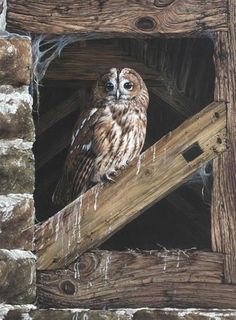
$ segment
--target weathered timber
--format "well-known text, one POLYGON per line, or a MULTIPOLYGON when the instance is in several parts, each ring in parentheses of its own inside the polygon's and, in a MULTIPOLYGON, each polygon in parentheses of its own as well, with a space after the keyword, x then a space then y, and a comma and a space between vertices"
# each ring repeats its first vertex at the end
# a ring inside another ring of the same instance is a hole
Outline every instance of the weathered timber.
POLYGON ((159 81, 150 85, 149 88, 151 94, 160 98, 170 106, 180 115, 185 119, 199 111, 204 106, 208 105, 213 99, 213 90, 211 89, 214 85, 213 47, 212 42, 207 38, 195 39, 160 39, 152 40, 132 39, 120 40, 120 44, 127 54, 136 60, 141 61, 147 66, 155 70, 162 77, 164 81, 159 81))
POLYGON ((86 319, 93 320, 170 320, 177 320, 181 319, 186 320, 211 320, 215 319, 228 320, 236 320, 236 311, 232 309, 220 310, 211 309, 207 310, 203 309, 170 309, 172 308, 154 309, 143 308, 137 309, 129 309, 107 310, 99 310, 77 309, 79 308, 71 309, 40 309, 36 308, 32 305, 13 306, 7 305, 2 305, 0 312, 1 319, 6 320, 18 320, 22 319, 41 320, 49 319, 66 320, 86 319))
POLYGON ((77 110, 81 112, 85 106, 84 105, 84 100, 82 100, 82 96, 86 95, 85 94, 85 90, 81 89, 79 89, 73 94, 68 98, 63 101, 57 105, 52 107, 53 108, 49 108, 49 111, 44 114, 40 117, 40 122, 37 124, 36 122, 36 132, 37 136, 41 135, 43 133, 48 129, 54 125, 68 115, 77 110))
POLYGON ((160 76, 155 70, 136 60, 127 54, 118 44, 116 40, 100 40, 98 41, 92 41, 82 42, 77 42, 65 48, 60 56, 52 62, 45 76, 45 80, 84 80, 89 81, 97 79, 98 75, 106 72, 111 68, 115 66, 119 68, 130 67, 134 68, 138 72, 139 72, 144 80, 151 80, 155 81, 162 80, 160 76))
POLYGON ((33 196, 28 194, 10 194, 6 196, 0 194, 0 248, 9 249, 16 249, 33 250, 34 219, 34 205, 33 196))
POLYGON ((225 130, 226 120, 224 103, 212 103, 198 114, 186 121, 178 128, 164 137, 145 152, 126 169, 122 171, 116 183, 104 186, 98 185, 91 189, 85 194, 70 204, 36 229, 36 250, 38 257, 38 269, 50 269, 61 268, 70 264, 73 260, 91 247, 96 247, 125 225, 142 213, 147 208, 167 195, 183 183, 183 181, 205 163, 209 161, 225 150, 225 130))
POLYGON ((90 1, 84 0, 79 2, 72 0, 62 4, 60 0, 54 0, 53 2, 37 1, 37 5, 34 0, 8 0, 8 14, 7 25, 10 30, 23 30, 28 32, 39 33, 64 34, 77 33, 81 39, 96 38, 110 38, 115 36, 132 37, 139 35, 143 35, 157 36, 161 34, 165 34, 171 36, 189 35, 203 33, 208 31, 227 30, 227 0, 212 0, 211 2, 202 0, 185 0, 173 1, 165 3, 155 2, 151 0, 135 2, 130 2, 117 0, 105 1, 101 2, 94 0, 90 1))
POLYGON ((30 251, 16 250, 12 250, 0 249, 0 303, 25 304, 34 302, 36 293, 36 278, 35 257, 30 251))
POLYGON ((32 107, 33 101, 31 96, 29 93, 29 89, 26 85, 19 88, 15 88, 9 85, 2 85, 0 88, 0 139, 11 139, 18 138, 30 141, 34 141, 34 126, 32 116, 32 107))
POLYGON ((31 45, 31 41, 29 37, 13 36, 7 37, 0 37, 0 85, 15 85, 13 86, 29 85, 31 82, 31 70, 32 60, 31 45))
MULTIPOLYGON (((146 284, 139 290, 134 291, 132 287, 122 292, 122 297, 117 298, 117 292, 120 292, 118 287, 114 291, 110 290, 106 294, 103 301, 97 301, 97 305, 94 303, 94 308, 106 307, 108 304, 110 308, 120 307, 118 308, 127 307, 133 308, 142 307, 177 307, 212 308, 235 308, 236 300, 236 286, 234 285, 205 283, 192 283, 164 282, 154 286, 152 283, 146 284)), ((73 300, 73 294, 69 294, 68 302, 73 300)), ((86 302, 86 306, 89 305, 89 295, 87 295, 88 300, 86 302)), ((105 291, 104 284, 100 289, 101 291, 105 291)))
POLYGON ((25 142, 21 139, 14 140, 0 140, 0 178, 1 182, 0 189, 0 194, 17 193, 32 193, 34 189, 34 159, 32 151, 32 142, 25 142))
MULTIPOLYGON (((63 130, 63 135, 58 136, 56 140, 55 139, 51 139, 46 143, 48 143, 46 148, 42 152, 38 154, 35 165, 36 169, 37 170, 44 166, 47 163, 51 160, 62 151, 70 144, 71 140, 72 132, 73 128, 65 128, 67 129, 63 130)), ((39 144, 39 139, 38 142, 39 144)))
MULTIPOLYGON (((112 300, 117 302, 112 306, 119 306, 124 305, 123 295, 129 291, 128 297, 135 303, 135 296, 141 291, 145 292, 146 301, 149 295, 150 302, 157 299, 152 294, 155 287, 163 287, 170 279, 174 282, 185 283, 221 283, 223 272, 223 255, 214 253, 187 251, 168 251, 160 252, 154 250, 141 252, 129 251, 124 252, 98 251, 84 254, 66 270, 61 270, 39 271, 37 281, 38 303, 44 307, 71 307, 80 306, 94 308, 102 308, 103 306, 112 304, 112 300), (149 284, 148 291, 145 287, 149 284), (135 292, 133 297, 131 292, 135 292)), ((140 305, 140 299, 136 305, 140 305)))
POLYGON ((225 273, 225 282, 236 284, 236 138, 236 84, 236 32, 235 28, 236 10, 235 1, 230 0, 229 3, 230 12, 229 25, 230 28, 228 33, 217 33, 215 43, 216 84, 215 87, 215 100, 221 100, 228 101, 227 116, 227 136, 229 147, 228 152, 214 161, 214 180, 212 200, 212 245, 214 251, 226 253, 230 255, 226 260, 225 273))

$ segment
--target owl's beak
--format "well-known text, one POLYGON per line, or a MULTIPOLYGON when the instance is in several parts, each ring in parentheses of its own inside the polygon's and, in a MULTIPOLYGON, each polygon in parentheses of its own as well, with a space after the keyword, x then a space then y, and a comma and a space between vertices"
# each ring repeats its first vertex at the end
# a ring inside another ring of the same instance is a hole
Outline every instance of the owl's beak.
POLYGON ((119 88, 116 92, 116 99, 118 100, 120 97, 120 93, 119 88))

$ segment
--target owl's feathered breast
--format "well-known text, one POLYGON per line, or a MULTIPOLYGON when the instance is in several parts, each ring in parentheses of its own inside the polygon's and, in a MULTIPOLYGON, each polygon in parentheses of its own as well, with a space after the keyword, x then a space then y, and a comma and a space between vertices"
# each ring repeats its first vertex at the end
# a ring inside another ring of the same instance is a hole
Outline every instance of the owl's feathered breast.
POLYGON ((80 117, 76 125, 68 155, 65 164, 63 174, 56 188, 53 198, 53 203, 65 205, 77 197, 88 189, 90 185, 99 182, 104 177, 108 178, 109 175, 123 167, 140 153, 145 140, 146 128, 146 112, 149 100, 148 93, 146 86, 139 74, 132 69, 126 68, 121 69, 113 68, 110 71, 99 78, 94 89, 92 107, 83 113, 80 117))
POLYGON ((146 112, 144 108, 136 108, 135 103, 131 101, 125 103, 119 104, 106 103, 88 110, 80 117, 75 127, 70 148, 68 154, 65 164, 63 175, 55 191, 53 199, 55 203, 67 203, 71 201, 88 188, 91 183, 99 182, 105 175, 118 170, 134 158, 140 153, 144 142, 146 131, 146 112))

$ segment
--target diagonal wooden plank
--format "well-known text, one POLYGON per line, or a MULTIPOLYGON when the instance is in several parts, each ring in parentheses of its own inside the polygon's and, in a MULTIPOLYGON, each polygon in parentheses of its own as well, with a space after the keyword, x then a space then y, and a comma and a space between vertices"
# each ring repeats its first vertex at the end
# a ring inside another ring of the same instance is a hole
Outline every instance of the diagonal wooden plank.
POLYGON ((70 96, 55 106, 48 108, 50 110, 46 112, 46 113, 41 116, 40 115, 40 119, 39 123, 36 123, 36 135, 38 136, 42 134, 48 129, 54 125, 59 121, 73 112, 77 110, 80 111, 83 109, 84 105, 81 106, 82 100, 81 96, 84 94, 83 89, 79 89, 81 90, 78 90, 70 96))
MULTIPOLYGON (((155 305, 159 299, 162 301, 168 300, 168 295, 164 290, 166 283, 171 280, 173 284, 182 283, 209 283, 221 284, 224 265, 224 255, 218 253, 204 252, 188 250, 143 251, 139 252, 129 250, 121 252, 113 251, 100 251, 96 251, 83 254, 76 262, 70 265, 68 269, 39 271, 37 275, 37 285, 38 303, 44 307, 67 307, 71 308, 76 307, 101 308, 106 304, 113 307, 123 306, 130 307, 130 303, 139 307, 145 306, 137 296, 137 292, 145 294, 146 299, 149 299, 149 304, 155 305), (161 296, 157 298, 153 293, 154 288, 162 288, 162 292, 161 296), (145 286, 150 285, 148 290, 145 286), (124 298, 124 294, 128 299, 124 298)), ((199 303, 205 300, 205 296, 202 296, 199 303)))
POLYGON ((156 36, 164 34, 171 36, 189 35, 202 33, 208 31, 227 30, 227 0, 213 0, 209 1, 201 0, 182 0, 162 1, 154 0, 131 1, 121 0, 99 1, 95 0, 89 1, 86 0, 80 1, 69 0, 64 3, 60 0, 56 0, 48 2, 41 0, 36 2, 33 0, 8 0, 8 8, 7 25, 10 30, 22 30, 33 33, 68 34, 74 33, 79 35, 81 39, 96 38, 109 38, 117 36, 130 37, 146 35, 156 36))
POLYGON ((39 227, 36 231, 36 250, 38 257, 38 269, 47 269, 61 268, 70 264, 73 260, 91 247, 95 247, 102 243, 125 225, 137 217, 147 208, 167 195, 182 184, 185 179, 207 162, 211 160, 226 149, 225 140, 226 112, 224 103, 214 102, 190 119, 186 121, 174 131, 165 136, 145 152, 126 169, 122 171, 116 183, 103 186, 96 186, 67 206, 39 227))

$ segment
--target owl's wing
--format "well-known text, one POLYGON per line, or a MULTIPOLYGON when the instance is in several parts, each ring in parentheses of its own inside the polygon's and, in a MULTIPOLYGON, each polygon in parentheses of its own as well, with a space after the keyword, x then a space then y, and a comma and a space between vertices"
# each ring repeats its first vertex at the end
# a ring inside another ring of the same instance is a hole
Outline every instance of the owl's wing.
POLYGON ((57 185, 52 198, 53 203, 59 205, 65 205, 72 201, 88 188, 89 179, 94 168, 94 160, 96 156, 93 146, 94 138, 94 126, 99 115, 102 110, 97 108, 93 108, 86 111, 80 116, 75 128, 72 138, 71 145, 66 159, 63 173, 57 185))

